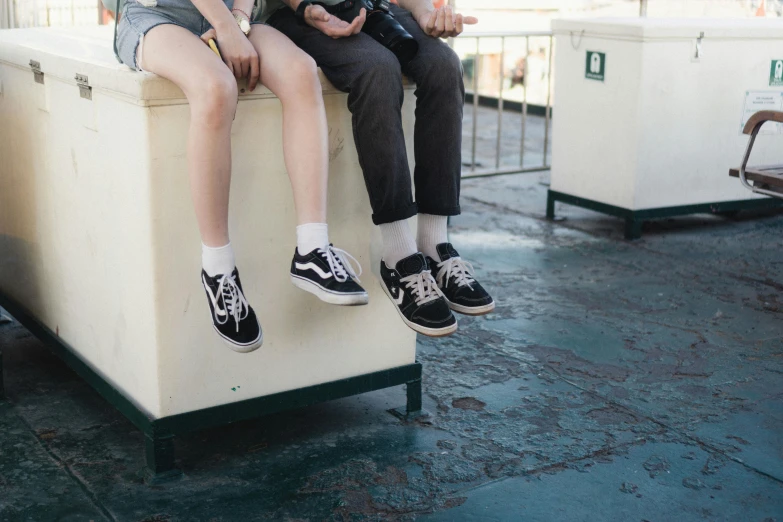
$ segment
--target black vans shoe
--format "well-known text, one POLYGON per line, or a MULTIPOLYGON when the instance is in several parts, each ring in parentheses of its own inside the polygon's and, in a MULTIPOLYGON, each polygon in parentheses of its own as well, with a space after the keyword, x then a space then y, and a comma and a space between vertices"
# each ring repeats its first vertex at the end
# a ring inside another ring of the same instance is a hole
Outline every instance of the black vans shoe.
POLYGON ((235 267, 231 274, 211 277, 202 269, 202 282, 207 295, 214 328, 221 337, 232 350, 242 353, 252 352, 260 347, 263 341, 262 330, 254 311, 249 305, 244 295, 239 277, 238 271, 235 267))
POLYGON ((394 269, 389 269, 383 260, 380 269, 384 290, 396 307, 398 312, 405 323, 414 330, 427 336, 438 337, 449 335, 456 331, 458 326, 456 319, 450 310, 428 268, 425 257, 420 252, 399 261, 394 269))
POLYGON ((366 305, 369 301, 369 297, 366 291, 357 283, 358 277, 350 261, 355 261, 361 276, 361 267, 356 259, 344 250, 329 245, 326 249, 317 249, 302 256, 296 248, 291 265, 290 277, 293 284, 297 287, 313 294, 323 301, 331 304, 342 305, 366 305))
POLYGON ((453 311, 464 314, 477 316, 487 314, 494 310, 495 302, 485 289, 475 280, 473 266, 468 262, 462 260, 458 253, 450 243, 443 243, 436 246, 440 261, 428 258, 429 267, 435 274, 436 281, 449 306, 453 311))

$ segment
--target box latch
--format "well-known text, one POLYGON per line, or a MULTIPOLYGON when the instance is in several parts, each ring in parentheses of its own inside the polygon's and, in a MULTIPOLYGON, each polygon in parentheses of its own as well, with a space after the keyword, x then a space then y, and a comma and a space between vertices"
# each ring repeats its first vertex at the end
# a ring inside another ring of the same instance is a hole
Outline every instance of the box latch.
POLYGON ((41 66, 38 61, 30 60, 29 64, 33 72, 35 82, 40 84, 44 84, 44 74, 41 70, 41 66))
POLYGON ((92 88, 89 84, 88 78, 86 75, 76 74, 75 79, 80 92, 80 97, 88 100, 92 100, 92 88))

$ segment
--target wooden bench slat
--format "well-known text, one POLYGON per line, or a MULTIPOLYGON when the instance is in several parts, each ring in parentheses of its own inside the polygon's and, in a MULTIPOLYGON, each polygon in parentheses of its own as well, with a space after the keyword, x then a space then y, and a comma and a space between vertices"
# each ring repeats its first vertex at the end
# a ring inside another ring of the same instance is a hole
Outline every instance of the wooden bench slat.
MULTIPOLYGON (((756 183, 762 183, 769 186, 783 188, 783 165, 769 165, 767 166, 756 166, 747 168, 745 178, 756 183)), ((739 177, 739 168, 734 168, 730 170, 730 176, 735 177, 739 177)))

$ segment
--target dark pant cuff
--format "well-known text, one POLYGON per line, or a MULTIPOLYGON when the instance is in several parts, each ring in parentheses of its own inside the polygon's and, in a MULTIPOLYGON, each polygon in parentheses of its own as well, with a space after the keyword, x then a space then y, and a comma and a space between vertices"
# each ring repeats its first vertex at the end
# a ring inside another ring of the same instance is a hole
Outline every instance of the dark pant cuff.
POLYGON ((397 209, 374 213, 372 217, 373 223, 377 225, 385 224, 408 219, 416 215, 419 211, 416 203, 413 203, 407 206, 397 209))
POLYGON ((420 213, 441 216, 455 216, 461 214, 461 209, 459 205, 452 207, 436 207, 428 206, 425 204, 419 204, 418 212, 420 213))

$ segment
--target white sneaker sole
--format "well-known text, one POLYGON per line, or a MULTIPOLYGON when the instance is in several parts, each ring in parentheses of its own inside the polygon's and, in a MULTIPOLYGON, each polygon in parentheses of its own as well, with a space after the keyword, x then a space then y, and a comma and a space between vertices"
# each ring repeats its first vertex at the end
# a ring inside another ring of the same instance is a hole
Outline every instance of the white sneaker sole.
POLYGON ((389 298, 395 310, 406 325, 413 330, 426 336, 431 337, 444 337, 453 334, 458 328, 458 324, 455 317, 455 323, 450 326, 438 329, 425 327, 409 321, 401 312, 394 299, 389 292, 387 287, 382 280, 380 284, 384 292, 389 298))
POLYGON ((323 288, 317 284, 308 279, 290 274, 292 284, 298 288, 314 295, 326 303, 331 304, 345 306, 354 306, 365 305, 369 303, 369 297, 366 292, 349 294, 333 292, 323 288))
POLYGON ((250 353, 260 348, 263 343, 263 331, 262 331, 259 322, 259 328, 260 332, 257 339, 245 345, 236 343, 220 333, 218 329, 213 326, 216 332, 231 350, 238 353, 250 353))
POLYGON ((473 316, 478 316, 485 315, 491 312, 495 309, 495 303, 494 301, 486 305, 481 306, 477 307, 469 307, 450 302, 444 295, 444 297, 450 309, 461 314, 473 316))

